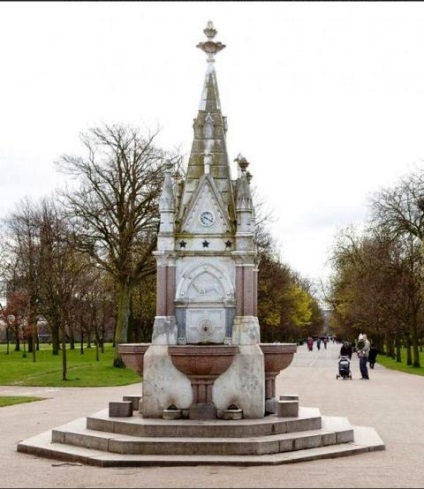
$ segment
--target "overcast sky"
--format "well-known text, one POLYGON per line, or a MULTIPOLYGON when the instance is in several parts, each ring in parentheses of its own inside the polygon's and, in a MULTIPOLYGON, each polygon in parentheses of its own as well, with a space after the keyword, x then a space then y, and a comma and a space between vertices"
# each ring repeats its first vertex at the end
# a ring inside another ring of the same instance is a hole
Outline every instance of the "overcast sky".
POLYGON ((280 247, 282 260, 303 276, 313 280, 327 277, 330 270, 326 263, 338 229, 350 224, 360 224, 366 221, 370 194, 396 183, 400 177, 423 164, 424 149, 424 2, 125 2, 0 2, 0 219, 26 196, 36 199, 47 196, 64 181, 52 162, 65 153, 84 155, 78 134, 101 123, 124 123, 147 129, 161 128, 159 143, 166 148, 179 148, 188 157, 192 140, 192 122, 197 113, 206 66, 205 54, 195 46, 206 39, 202 31, 210 19, 218 31, 215 39, 227 45, 217 56, 215 62, 223 114, 228 118, 227 147, 231 163, 240 152, 249 160, 255 188, 277 220, 271 230, 280 247))

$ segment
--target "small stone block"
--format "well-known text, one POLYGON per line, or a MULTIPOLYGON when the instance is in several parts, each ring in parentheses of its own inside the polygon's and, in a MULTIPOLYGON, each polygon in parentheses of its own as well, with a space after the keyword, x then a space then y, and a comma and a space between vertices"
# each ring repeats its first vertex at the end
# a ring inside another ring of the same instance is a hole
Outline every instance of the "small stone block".
POLYGON ((139 408, 139 401, 140 403, 141 396, 123 396, 123 401, 132 401, 133 406, 133 410, 138 410, 139 408))
POLYGON ((281 400, 276 403, 276 409, 277 407, 276 413, 277 417, 298 417, 299 405, 298 401, 296 400, 281 400))
POLYGON ((227 409, 222 411, 222 418, 226 420, 238 420, 243 419, 243 410, 241 409, 227 409))
POLYGON ((272 414, 276 412, 276 402, 277 402, 275 398, 270 398, 272 399, 266 399, 265 402, 265 411, 266 413, 270 413, 272 414))
POLYGON ((217 411, 216 406, 212 403, 199 403, 189 406, 189 419, 202 420, 217 419, 217 411))
POLYGON ((292 395, 280 395, 279 399, 282 400, 295 400, 299 401, 299 395, 295 394, 290 394, 292 395))
POLYGON ((131 401, 112 401, 114 402, 109 402, 109 416, 112 417, 131 417, 133 412, 133 402, 131 401))
POLYGON ((164 409, 162 413, 162 418, 166 420, 180 419, 182 417, 182 413, 180 409, 164 409))

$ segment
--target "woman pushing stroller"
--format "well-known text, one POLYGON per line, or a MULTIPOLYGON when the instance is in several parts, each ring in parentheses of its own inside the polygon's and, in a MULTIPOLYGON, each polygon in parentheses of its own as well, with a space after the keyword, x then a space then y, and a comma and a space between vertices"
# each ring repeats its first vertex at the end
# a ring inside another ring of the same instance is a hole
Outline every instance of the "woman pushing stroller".
POLYGON ((351 359, 353 350, 352 345, 350 342, 346 341, 344 341, 340 351, 340 356, 344 356, 349 358, 350 361, 351 359))

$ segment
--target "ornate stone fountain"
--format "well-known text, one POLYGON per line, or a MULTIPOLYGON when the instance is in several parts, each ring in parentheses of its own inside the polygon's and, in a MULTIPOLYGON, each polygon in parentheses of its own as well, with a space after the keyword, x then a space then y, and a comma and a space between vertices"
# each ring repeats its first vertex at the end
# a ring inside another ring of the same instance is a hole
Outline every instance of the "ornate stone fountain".
MULTIPOLYGON (((172 179, 172 164, 167 164, 159 207, 161 216, 157 247, 154 255, 157 261, 157 307, 151 346, 144 351, 143 368, 143 417, 159 418, 170 406, 188 413, 190 418, 202 419, 221 418, 228 415, 228 408, 243 411, 243 418, 256 419, 265 417, 265 400, 275 396, 275 375, 291 363, 297 345, 260 345, 260 328, 257 316, 257 290, 258 258, 255 240, 255 216, 250 187, 249 162, 241 155, 237 155, 238 178, 232 181, 225 140, 227 123, 221 112, 216 74, 214 69, 215 55, 226 46, 214 40, 216 31, 210 22, 204 32, 208 41, 199 43, 198 47, 207 54, 207 69, 197 117, 194 122, 194 138, 185 179, 179 182, 172 179)), ((120 350, 134 351, 134 346, 120 345, 120 350)), ((140 359, 134 364, 140 372, 140 359)))
POLYGON ((298 395, 277 396, 275 379, 279 373, 290 365, 297 348, 295 344, 261 343, 257 309, 258 256, 255 243, 255 215, 250 189, 249 163, 241 154, 236 158, 238 178, 231 181, 225 138, 228 123, 221 112, 214 62, 215 55, 226 46, 213 40, 217 32, 210 21, 204 31, 208 41, 197 44, 207 55, 207 68, 198 113, 193 125, 194 139, 184 182, 172 180, 172 164, 166 166, 160 202, 160 226, 155 256, 157 263, 157 306, 151 343, 121 344, 118 348, 126 365, 142 377, 142 396, 124 396, 123 401, 109 402, 109 408, 19 443, 18 451, 40 456, 104 466, 187 465, 217 464, 243 465, 274 464, 339 456, 384 448, 384 443, 369 429, 367 435, 371 442, 364 443, 364 429, 360 426, 359 441, 354 436, 354 429, 345 418, 321 417, 317 408, 299 408, 298 395))

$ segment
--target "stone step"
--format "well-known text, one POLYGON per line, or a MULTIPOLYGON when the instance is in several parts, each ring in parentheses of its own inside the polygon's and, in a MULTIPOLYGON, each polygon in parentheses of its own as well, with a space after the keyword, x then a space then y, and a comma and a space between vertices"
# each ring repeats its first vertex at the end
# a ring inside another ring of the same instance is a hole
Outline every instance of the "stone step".
POLYGON ((298 417, 294 418, 286 418, 278 417, 274 414, 255 420, 244 419, 240 420, 168 420, 149 418, 144 418, 138 413, 128 418, 110 418, 106 409, 87 417, 87 428, 92 430, 131 435, 141 437, 174 437, 185 438, 215 437, 238 438, 264 436, 317 429, 321 429, 321 416, 319 408, 300 407, 298 417))
MULTIPOLYGON (((258 455, 285 452, 349 442, 353 441, 353 431, 346 418, 330 418, 326 420, 326 429, 321 429, 244 438, 211 437, 141 437, 96 431, 86 428, 85 418, 83 418, 52 430, 52 438, 53 442, 124 454, 165 455, 258 455)), ((214 431, 212 426, 210 432, 214 431)))
MULTIPOLYGON (((164 466, 222 465, 244 466, 263 465, 273 465, 340 457, 379 450, 384 450, 386 446, 373 428, 358 426, 352 426, 353 434, 353 441, 346 443, 316 447, 281 453, 258 455, 158 455, 121 454, 106 452, 100 450, 81 447, 52 442, 52 430, 48 431, 19 443, 17 448, 18 452, 64 461, 75 462, 104 467, 153 466, 159 465, 164 466)), ((329 418, 323 417, 324 426, 335 422, 329 418)), ((80 418, 84 422, 85 418, 80 418)))

